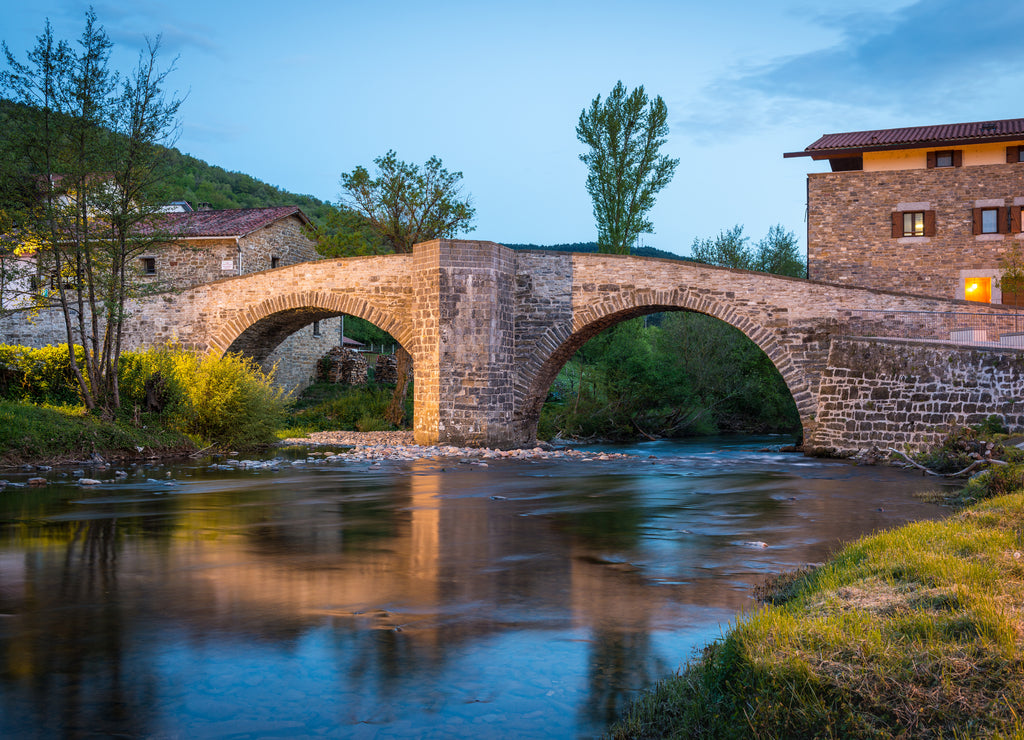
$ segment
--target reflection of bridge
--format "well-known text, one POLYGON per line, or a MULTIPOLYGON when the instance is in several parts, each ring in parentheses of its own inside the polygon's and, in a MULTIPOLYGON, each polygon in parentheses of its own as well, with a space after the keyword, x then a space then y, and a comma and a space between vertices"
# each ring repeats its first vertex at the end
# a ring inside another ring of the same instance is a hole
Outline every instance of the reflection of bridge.
POLYGON ((559 369, 585 341, 619 321, 659 311, 686 310, 712 315, 740 329, 772 359, 794 396, 808 442, 814 444, 821 417, 819 394, 835 333, 845 333, 860 310, 875 309, 923 312, 963 310, 965 303, 828 284, 678 261, 610 255, 516 252, 490 242, 438 241, 417 245, 412 254, 340 259, 305 263, 203 285, 177 295, 162 295, 134 311, 141 318, 133 333, 147 342, 173 341, 217 351, 241 351, 258 359, 265 358, 285 337, 310 322, 343 313, 365 318, 392 334, 413 356, 416 442, 508 446, 533 443, 540 408, 559 369))

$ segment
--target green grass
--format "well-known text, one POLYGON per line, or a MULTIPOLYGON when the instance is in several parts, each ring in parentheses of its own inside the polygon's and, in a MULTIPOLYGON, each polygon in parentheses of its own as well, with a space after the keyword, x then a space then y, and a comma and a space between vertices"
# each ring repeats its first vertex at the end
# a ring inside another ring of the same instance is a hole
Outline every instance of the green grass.
POLYGON ((988 500, 941 522, 921 522, 863 539, 848 546, 825 566, 779 581, 773 604, 746 617, 681 672, 642 697, 610 735, 614 738, 866 738, 911 737, 915 738, 1024 737, 1024 492, 988 500))
POLYGON ((138 426, 127 420, 105 421, 86 413, 84 407, 62 406, 38 406, 27 403, 0 400, 0 463, 10 465, 31 461, 56 461, 87 458, 95 452, 106 458, 125 457, 192 451, 196 447, 187 437, 167 430, 154 420, 143 417, 138 426))
MULTIPOLYGON (((383 385, 345 386, 324 382, 316 382, 304 390, 288 408, 284 428, 278 431, 278 438, 299 437, 317 431, 347 430, 352 431, 388 431, 396 428, 384 420, 384 414, 393 393, 393 386, 383 385)), ((406 410, 406 418, 412 420, 412 394, 410 389, 406 410)))

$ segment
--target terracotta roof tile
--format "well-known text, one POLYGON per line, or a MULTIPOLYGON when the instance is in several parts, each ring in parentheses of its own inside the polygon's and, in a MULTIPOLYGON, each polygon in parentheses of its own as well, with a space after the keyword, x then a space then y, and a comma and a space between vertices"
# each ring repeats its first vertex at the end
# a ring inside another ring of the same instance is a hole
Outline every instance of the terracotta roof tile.
POLYGON ((866 151, 906 148, 919 148, 1024 139, 1024 118, 991 121, 980 121, 976 122, 828 134, 824 135, 800 152, 785 153, 785 157, 854 154, 866 151))
POLYGON ((159 216, 159 228, 184 238, 193 237, 244 236, 281 219, 295 215, 308 225, 310 221, 298 206, 279 206, 277 207, 193 211, 181 213, 170 213, 159 216))

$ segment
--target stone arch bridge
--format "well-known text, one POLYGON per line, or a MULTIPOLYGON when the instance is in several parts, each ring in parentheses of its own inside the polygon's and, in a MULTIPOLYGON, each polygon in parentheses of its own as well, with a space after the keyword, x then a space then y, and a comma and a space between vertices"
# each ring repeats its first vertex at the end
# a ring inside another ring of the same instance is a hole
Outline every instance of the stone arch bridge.
POLYGON ((240 351, 262 361, 284 338, 308 323, 344 313, 364 318, 389 332, 415 359, 414 426, 416 442, 506 447, 533 444, 541 406, 558 371, 582 344, 604 329, 623 320, 659 311, 686 310, 714 316, 741 330, 765 352, 779 370, 794 397, 808 444, 847 448, 849 423, 822 406, 822 397, 835 395, 835 369, 828 364, 836 335, 849 334, 851 321, 865 323, 856 334, 878 335, 859 312, 878 309, 922 312, 979 310, 976 304, 849 287, 680 261, 612 255, 515 251, 491 242, 440 240, 417 245, 412 254, 349 258, 309 262, 207 284, 176 294, 163 294, 134 309, 133 344, 171 342, 218 352, 240 351), (827 434, 820 423, 824 413, 833 417, 827 434))

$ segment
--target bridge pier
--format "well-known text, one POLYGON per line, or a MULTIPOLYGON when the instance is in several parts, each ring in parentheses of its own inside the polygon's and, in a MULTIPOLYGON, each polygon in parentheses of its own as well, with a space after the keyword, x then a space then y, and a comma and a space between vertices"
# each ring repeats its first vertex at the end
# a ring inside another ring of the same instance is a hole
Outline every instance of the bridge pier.
POLYGON ((515 255, 511 250, 489 242, 435 240, 415 246, 413 256, 413 291, 411 311, 415 336, 412 352, 415 365, 414 405, 414 437, 417 444, 444 444, 509 448, 533 441, 518 439, 513 419, 515 367, 514 324, 515 255))

